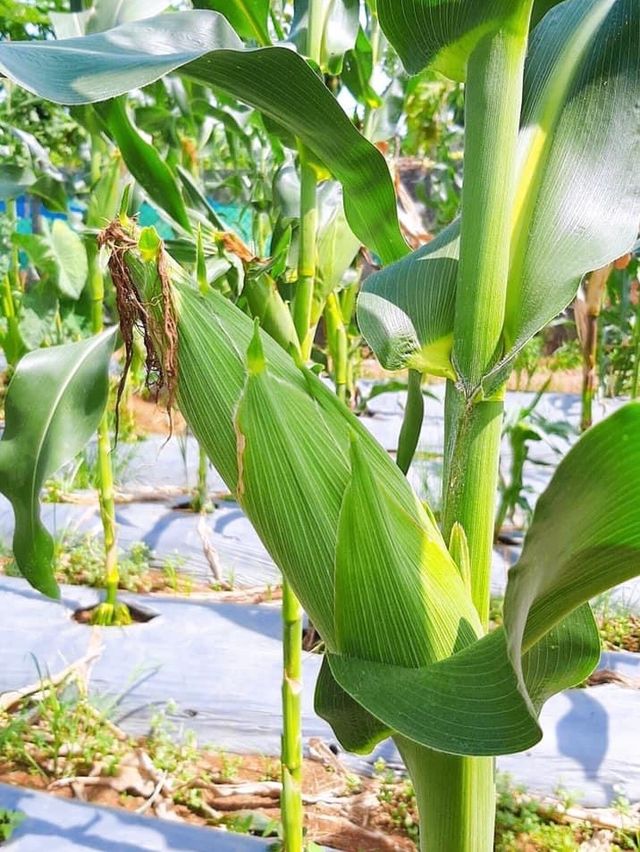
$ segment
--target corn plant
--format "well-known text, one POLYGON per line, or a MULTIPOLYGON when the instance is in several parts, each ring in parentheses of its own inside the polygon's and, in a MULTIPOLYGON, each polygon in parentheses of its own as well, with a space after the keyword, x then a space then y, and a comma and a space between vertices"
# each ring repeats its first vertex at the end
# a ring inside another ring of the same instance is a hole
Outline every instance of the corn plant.
POLYGON ((599 635, 587 600, 640 572, 640 508, 634 497, 640 465, 640 405, 632 403, 586 433, 566 457, 537 505, 519 563, 510 573, 501 628, 488 633, 489 581, 504 387, 513 359, 521 347, 573 299, 583 275, 622 256, 634 244, 639 216, 640 9, 634 0, 491 0, 377 0, 379 23, 411 73, 433 62, 442 73, 465 82, 465 162, 461 217, 427 246, 405 257, 384 162, 348 122, 309 65, 291 50, 271 46, 247 51, 221 16, 205 12, 176 13, 64 43, 0 45, 0 67, 21 84, 52 100, 75 103, 113 97, 174 71, 222 88, 288 127, 343 185, 346 215, 353 232, 389 265, 368 280, 359 302, 360 326, 384 367, 410 369, 410 397, 400 448, 405 468, 413 454, 421 421, 420 374, 432 373, 447 378, 443 529, 384 450, 299 358, 290 356, 218 292, 204 289, 169 257, 157 236, 122 218, 107 229, 102 241, 111 246, 112 275, 126 309, 120 315, 125 342, 134 322, 145 326, 153 365, 166 379, 197 438, 249 517, 324 640, 326 651, 316 693, 316 705, 346 749, 364 753, 392 735, 412 777, 420 813, 420 840, 423 850, 491 850, 495 807, 494 756, 529 749, 542 735, 537 716, 548 697, 585 679, 599 659, 599 635))

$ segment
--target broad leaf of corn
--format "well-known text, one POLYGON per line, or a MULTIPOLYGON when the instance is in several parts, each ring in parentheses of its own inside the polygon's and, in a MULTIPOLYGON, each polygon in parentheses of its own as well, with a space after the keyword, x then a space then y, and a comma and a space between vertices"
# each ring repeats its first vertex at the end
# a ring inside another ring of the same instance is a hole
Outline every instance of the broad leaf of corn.
MULTIPOLYGON (((534 30, 525 70, 525 89, 519 148, 519 169, 511 248, 511 263, 504 333, 504 350, 493 371, 497 382, 517 350, 574 299, 582 275, 614 260, 634 246, 640 219, 640 5, 636 0, 568 0, 552 10, 534 30)), ((367 279, 360 302, 359 317, 362 330, 384 365, 410 365, 439 375, 453 325, 456 286, 459 224, 454 224, 428 245, 367 279)))
POLYGON ((13 243, 25 251, 41 275, 47 278, 49 283, 56 288, 61 296, 75 300, 79 298, 87 282, 88 268, 85 248, 81 237, 62 219, 55 219, 52 224, 44 220, 41 234, 25 234, 17 232, 12 235, 13 243))
POLYGON ((94 433, 107 403, 109 361, 113 350, 116 329, 112 328, 103 333, 84 341, 32 351, 21 359, 8 388, 5 404, 5 428, 0 445, 0 490, 12 503, 15 516, 13 553, 20 572, 38 590, 52 597, 58 597, 58 588, 53 573, 53 539, 41 522, 39 501, 40 491, 46 479, 81 451, 94 433))
POLYGON ((57 41, 0 43, 0 68, 11 79, 40 96, 59 103, 79 104, 106 100, 152 82, 173 71, 222 90, 257 109, 299 138, 343 185, 346 216, 354 233, 387 263, 402 257, 408 250, 399 230, 393 185, 383 155, 360 134, 324 84, 302 57, 287 47, 246 48, 223 16, 210 11, 189 11, 154 17, 88 36, 57 41))
MULTIPOLYGON (((593 595, 640 572, 640 505, 630 497, 640 472, 640 404, 632 404, 588 433, 562 464, 546 495, 540 500, 519 566, 512 571, 506 598, 504 627, 484 637, 460 570, 447 551, 438 529, 395 464, 356 419, 314 375, 299 366, 232 304, 214 291, 203 293, 173 264, 172 302, 178 324, 178 397, 181 411, 293 587, 325 641, 327 655, 318 687, 316 707, 331 723, 346 748, 363 751, 391 732, 432 748, 459 754, 499 754, 528 748, 541 737, 537 716, 546 697, 585 678, 597 663, 600 640, 587 601, 593 595)), ((161 328, 160 288, 154 261, 131 249, 124 256, 137 286, 161 328)), ((157 346, 166 349, 167 341, 158 333, 157 346)))
POLYGON ((377 0, 377 7, 381 25, 387 37, 398 52, 407 71, 413 74, 430 65, 452 79, 465 80, 468 57, 480 41, 506 27, 520 26, 531 6, 548 8, 561 0, 487 0, 382 0, 377 0))

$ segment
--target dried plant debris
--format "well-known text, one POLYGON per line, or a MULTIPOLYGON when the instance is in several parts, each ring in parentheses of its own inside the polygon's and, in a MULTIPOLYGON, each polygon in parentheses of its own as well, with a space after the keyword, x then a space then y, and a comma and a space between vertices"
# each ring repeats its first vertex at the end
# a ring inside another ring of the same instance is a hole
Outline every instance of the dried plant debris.
POLYGON ((107 247, 110 251, 108 266, 115 289, 117 307, 125 352, 123 371, 118 389, 116 405, 116 437, 119 419, 117 414, 134 354, 134 329, 138 330, 142 337, 145 352, 146 384, 157 400, 162 389, 166 388, 168 396, 166 407, 170 420, 177 385, 178 371, 177 348, 178 338, 176 317, 171 295, 171 282, 169 277, 166 253, 162 245, 157 246, 157 272, 161 283, 162 301, 161 309, 162 321, 161 327, 140 294, 125 260, 126 253, 138 246, 120 222, 116 219, 98 235, 98 245, 107 247), (158 340, 162 340, 162 347, 158 346, 158 340))

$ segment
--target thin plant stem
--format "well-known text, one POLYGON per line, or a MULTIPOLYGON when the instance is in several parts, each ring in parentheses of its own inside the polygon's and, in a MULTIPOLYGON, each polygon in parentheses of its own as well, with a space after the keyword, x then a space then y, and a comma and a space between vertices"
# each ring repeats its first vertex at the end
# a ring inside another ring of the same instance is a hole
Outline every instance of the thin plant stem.
POLYGON ((325 25, 327 8, 328 8, 327 0, 309 0, 307 11, 307 21, 308 23, 306 48, 308 57, 314 62, 319 65, 321 61, 322 47, 325 25))
POLYGON ((415 454, 417 447, 424 417, 424 400, 422 390, 422 374, 418 371, 410 369, 408 377, 408 389, 406 405, 398 443, 397 463, 403 473, 407 473, 415 454))
MULTIPOLYGON (((10 257, 10 266, 9 273, 13 289, 17 292, 23 292, 22 280, 20 273, 20 259, 18 246, 13 244, 11 248, 10 257)), ((19 222, 17 208, 17 202, 15 198, 7 199, 6 206, 7 215, 11 224, 12 230, 16 233, 19 222)))
MULTIPOLYGON (((117 545, 117 530, 113 483, 113 474, 108 415, 106 409, 98 425, 97 438, 97 466, 98 470, 97 487, 105 550, 105 586, 106 596, 105 603, 115 617, 117 604, 119 577, 117 545)), ((93 244, 88 250, 89 284, 91 303, 91 316, 92 332, 97 335, 104 330, 104 278, 98 262, 97 249, 93 244)), ((94 181, 98 179, 100 171, 100 160, 97 148, 94 144, 92 153, 91 170, 94 181)))
MULTIPOLYGON (((282 694, 283 727, 281 757, 282 771, 282 797, 281 802, 283 833, 283 844, 285 852, 301 852, 303 845, 302 771, 302 721, 301 708, 302 674, 301 662, 302 646, 302 609, 287 579, 283 576, 283 671, 282 694)), ((312 336, 310 332, 313 291, 315 280, 315 262, 317 219, 316 202, 316 176, 311 168, 302 163, 301 184, 301 206, 298 283, 293 308, 294 325, 300 341, 302 360, 308 360, 311 350, 312 336)))
MULTIPOLYGON (((371 61, 374 70, 379 60, 381 41, 381 30, 376 10, 372 8, 370 9, 371 23, 370 43, 371 45, 371 61)), ((363 135, 371 141, 375 127, 375 119, 378 108, 367 103, 365 106, 363 126, 363 135)))
POLYGON ((331 357, 337 396, 346 403, 346 397, 348 374, 348 346, 347 333, 340 306, 336 293, 332 292, 327 298, 324 314, 327 331, 327 340, 331 357))
POLYGON ((113 478, 108 418, 105 412, 98 426, 98 485, 100 512, 103 529, 105 551, 106 603, 115 608, 117 601, 119 579, 115 509, 113 489, 113 478))
POLYGON ((278 14, 272 6, 270 9, 270 19, 271 21, 278 40, 283 41, 285 40, 285 34, 278 18, 278 14))
POLYGON ((582 334, 583 373, 582 390, 581 431, 585 431, 593 424, 593 402, 597 392, 598 382, 597 363, 599 335, 599 319, 607 283, 613 267, 609 265, 591 273, 585 285, 585 298, 582 334))
POLYGON ((208 472, 208 458, 206 452, 203 447, 199 444, 198 474, 196 489, 192 505, 193 510, 197 512, 207 512, 208 494, 207 478, 208 472))
POLYGON ((4 337, 3 346, 6 359, 10 367, 14 368, 24 351, 24 347, 20 335, 18 318, 11 281, 8 274, 3 277, 2 299, 3 313, 6 318, 7 324, 7 329, 4 337))
MULTIPOLYGON (((113 476, 108 416, 106 409, 98 426, 97 460, 98 472, 97 485, 101 519, 103 530, 105 553, 106 601, 107 605, 116 607, 119 578, 117 544, 117 532, 113 486, 113 476)), ((104 329, 103 312, 104 282, 95 250, 92 246, 89 250, 89 267, 91 302, 92 332, 97 335, 104 329)))
POLYGON ((302 674, 302 609, 288 582, 283 580, 283 591, 282 617, 283 621, 283 651, 284 673, 282 684, 283 730, 281 751, 282 767, 282 799, 281 804, 284 846, 285 852, 301 852, 303 848, 302 764, 302 733, 301 722, 302 674))
POLYGON ((313 166, 307 163, 304 148, 300 144, 300 220, 298 276, 293 304, 293 318, 301 349, 303 360, 309 360, 313 340, 311 333, 313 298, 316 270, 316 247, 318 220, 317 205, 317 177, 313 166))
MULTIPOLYGON (((284 852, 301 852, 303 848, 302 763, 302 715, 301 711, 302 677, 302 609, 287 579, 283 576, 283 670, 282 695, 283 727, 281 757, 282 771, 282 796, 281 803, 284 852)), ((302 361, 309 360, 313 340, 312 325, 312 313, 316 268, 318 218, 317 203, 317 176, 314 168, 307 160, 304 146, 299 143, 300 175, 300 208, 298 278, 292 309, 294 326, 300 343, 302 361)), ((325 0, 309 0, 308 11, 307 55, 319 65, 324 23, 325 0)))

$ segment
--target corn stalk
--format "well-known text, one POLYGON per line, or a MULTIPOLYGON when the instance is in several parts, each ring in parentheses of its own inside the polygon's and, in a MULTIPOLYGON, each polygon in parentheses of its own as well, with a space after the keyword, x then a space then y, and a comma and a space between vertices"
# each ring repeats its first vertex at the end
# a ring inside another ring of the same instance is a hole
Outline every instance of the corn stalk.
MULTIPOLYGON (((127 27, 125 53, 104 36, 88 36, 82 47, 43 45, 33 65, 23 45, 0 45, 0 67, 52 97, 90 100, 122 93, 123 62, 131 89, 172 67, 259 106, 293 132, 343 182, 346 215, 354 232, 390 265, 367 280, 358 308, 360 325, 383 365, 446 377, 447 385, 444 525, 451 547, 401 471, 352 414, 299 359, 295 360, 217 292, 203 292, 167 254, 156 234, 123 219, 110 227, 102 238, 111 248, 125 344, 135 323, 145 326, 152 356, 196 436, 246 513, 324 640, 326 652, 316 690, 316 711, 330 722, 343 747, 362 754, 393 735, 409 769, 419 802, 422 849, 431 852, 489 852, 493 844, 493 757, 531 748, 543 735, 537 718, 546 698, 583 680, 597 663, 601 646, 588 599, 640 571, 640 507, 634 497, 640 472, 640 405, 632 403, 586 433, 563 461, 537 506, 518 565, 509 572, 503 627, 487 633, 488 588, 503 388, 517 350, 574 298, 582 276, 627 252, 637 236, 640 171, 628 139, 639 132, 637 114, 627 106, 640 95, 640 10, 635 0, 568 0, 552 9, 527 41, 532 2, 456 0, 377 0, 380 25, 411 73, 434 61, 444 74, 467 82, 467 143, 462 218, 409 257, 397 241, 397 218, 388 205, 387 183, 374 180, 380 161, 334 110, 335 102, 298 55, 276 48, 245 52, 218 17, 198 12, 178 13, 127 27), (94 53, 117 71, 94 88, 94 53), (53 72, 74 62, 73 83, 53 72), (145 62, 131 60, 134 43, 145 62), (156 58, 151 35, 163 44, 156 58), (172 42, 187 36, 179 52, 172 42)), ((417 427, 409 421, 403 441, 402 467, 408 463, 417 427)))

